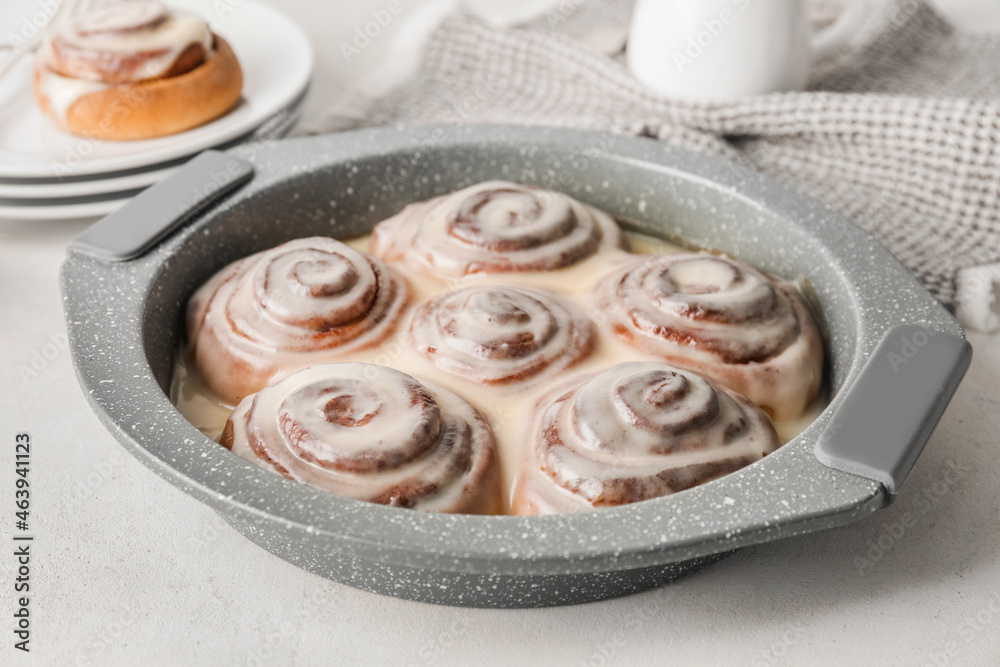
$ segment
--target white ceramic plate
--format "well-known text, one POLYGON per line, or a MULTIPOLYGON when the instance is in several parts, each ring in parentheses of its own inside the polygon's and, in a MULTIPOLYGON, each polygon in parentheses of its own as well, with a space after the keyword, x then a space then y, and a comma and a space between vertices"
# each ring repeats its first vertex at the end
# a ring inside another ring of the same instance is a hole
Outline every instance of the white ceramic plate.
POLYGON ((101 217, 115 211, 126 203, 131 198, 131 192, 127 195, 119 198, 102 199, 98 201, 68 205, 46 205, 12 206, 0 205, 0 220, 12 220, 53 221, 101 217))
MULTIPOLYGON (((168 176, 182 165, 174 165, 160 169, 152 169, 134 174, 124 174, 116 177, 100 178, 91 181, 18 185, 0 184, 0 220, 68 220, 92 217, 100 217, 115 210, 138 191, 168 176), (2 199, 6 196, 24 200, 14 203, 2 199), (45 196, 35 196, 39 191, 46 192, 45 196), (88 198, 80 203, 80 197, 88 198)), ((294 125, 298 117, 295 104, 267 121, 244 141, 227 143, 224 148, 277 139, 284 137, 294 125)))
POLYGON ((22 184, 18 183, 8 184, 0 183, 0 198, 19 198, 44 200, 119 192, 147 186, 159 181, 175 171, 180 165, 123 175, 84 181, 71 181, 63 183, 22 184))
POLYGON ((144 167, 195 153, 247 133, 293 101, 305 90, 311 77, 313 56, 307 36, 295 23, 275 9, 251 0, 234 3, 208 3, 203 0, 168 0, 168 4, 197 12, 208 20, 213 30, 229 41, 242 65, 244 76, 243 98, 233 110, 217 120, 184 133, 150 140, 124 142, 96 141, 67 134, 59 130, 38 110, 30 90, 32 62, 24 57, 16 69, 0 80, 0 178, 45 178, 97 174, 144 167))
MULTIPOLYGON (((57 199, 63 198, 118 193, 151 185, 167 177, 181 166, 182 162, 175 162, 159 163, 137 171, 115 172, 82 180, 53 180, 41 183, 18 180, 7 183, 0 182, 0 205, 8 205, 1 200, 11 198, 37 200, 36 202, 24 202, 25 205, 58 205, 57 199)), ((267 121, 246 138, 240 141, 227 142, 213 147, 222 150, 247 143, 283 138, 291 129, 298 119, 298 101, 267 121)), ((191 156, 184 156, 181 161, 191 156)))

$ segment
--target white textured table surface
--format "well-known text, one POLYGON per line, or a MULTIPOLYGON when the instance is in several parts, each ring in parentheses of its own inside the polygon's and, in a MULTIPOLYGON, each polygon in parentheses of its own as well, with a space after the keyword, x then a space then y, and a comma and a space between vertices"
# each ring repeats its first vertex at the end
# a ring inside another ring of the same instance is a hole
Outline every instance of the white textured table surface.
MULTIPOLYGON (((75 381, 64 339, 57 280, 66 241, 84 229, 84 223, 0 224, 0 527, 0 635, 0 665, 12 665, 502 664, 778 664, 1000 665, 1000 338, 972 334, 975 362, 895 506, 852 526, 747 549, 679 582, 632 597, 575 607, 524 611, 468 610, 430 606, 371 595, 308 574, 260 550, 222 523, 212 512, 153 475, 121 449, 93 415, 75 381), (13 650, 13 442, 21 430, 32 434, 33 532, 31 654, 13 650)), ((319 85, 351 77, 335 46, 354 22, 326 28, 307 0, 294 0, 288 11, 305 22, 319 50, 319 85)), ((997 15, 969 0, 942 4, 957 17, 972 17, 980 28, 997 15)))

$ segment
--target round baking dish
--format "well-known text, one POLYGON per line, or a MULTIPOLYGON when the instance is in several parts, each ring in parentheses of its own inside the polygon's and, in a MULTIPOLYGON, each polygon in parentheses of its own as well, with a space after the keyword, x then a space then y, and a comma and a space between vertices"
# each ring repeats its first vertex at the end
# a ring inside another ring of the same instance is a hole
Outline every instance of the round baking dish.
POLYGON ((77 375, 92 405, 115 438, 156 473, 208 505, 253 542, 306 570, 359 588, 408 599, 464 606, 521 607, 577 603, 635 592, 680 576, 739 547, 854 521, 879 509, 896 493, 968 366, 970 351, 956 320, 872 237, 819 202, 750 170, 653 141, 562 129, 498 126, 431 126, 418 128, 371 130, 238 148, 229 153, 206 153, 89 230, 72 244, 62 274, 64 306, 77 375), (832 403, 796 440, 740 472, 675 495, 626 506, 571 515, 524 517, 428 514, 345 499, 292 482, 248 464, 200 433, 166 398, 186 300, 211 275, 231 261, 297 237, 323 235, 345 238, 359 235, 406 204, 497 177, 556 189, 608 211, 638 231, 723 251, 782 277, 808 276, 824 313, 832 403))

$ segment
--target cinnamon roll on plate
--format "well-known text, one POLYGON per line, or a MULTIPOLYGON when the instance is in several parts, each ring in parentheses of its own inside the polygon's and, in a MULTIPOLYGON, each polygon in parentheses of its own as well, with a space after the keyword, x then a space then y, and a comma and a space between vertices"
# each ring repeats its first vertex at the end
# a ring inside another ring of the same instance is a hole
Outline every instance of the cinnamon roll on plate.
POLYGON ((409 205, 398 214, 378 224, 372 234, 370 248, 372 253, 389 262, 406 261, 444 278, 458 278, 472 274, 549 271, 567 267, 601 252, 622 247, 624 240, 617 223, 607 214, 563 194, 536 187, 501 181, 482 183, 424 202, 409 205))
POLYGON ((146 139, 178 133, 205 123, 227 112, 239 100, 243 81, 242 70, 230 45, 221 37, 213 33, 205 21, 192 13, 171 9, 156 0, 127 0, 74 16, 47 38, 35 58, 34 93, 41 110, 64 131, 99 139, 120 140, 146 139))
POLYGON ((552 514, 615 506, 664 496, 699 485, 740 469, 776 450, 781 445, 768 415, 746 398, 692 373, 657 362, 625 362, 570 388, 558 391, 541 403, 531 430, 526 461, 513 489, 512 504, 515 514, 552 514))
POLYGON ((748 397, 780 421, 796 419, 816 396, 821 388, 824 356, 822 340, 812 314, 794 285, 777 281, 751 266, 726 257, 699 252, 648 256, 602 280, 595 292, 595 306, 607 315, 608 326, 619 337, 636 348, 679 367, 692 370, 748 397))
POLYGON ((231 405, 289 373, 314 364, 344 359, 347 355, 376 346, 393 333, 407 303, 409 291, 406 282, 380 260, 330 238, 318 237, 294 240, 240 260, 224 268, 199 289, 189 301, 187 319, 189 358, 208 388, 231 405))
POLYGON ((296 373, 244 399, 233 412, 223 432, 222 444, 243 458, 262 467, 318 489, 350 498, 394 506, 446 513, 497 514, 501 505, 500 478, 495 438, 487 422, 469 403, 450 391, 384 366, 359 363, 334 363, 315 366, 296 373))

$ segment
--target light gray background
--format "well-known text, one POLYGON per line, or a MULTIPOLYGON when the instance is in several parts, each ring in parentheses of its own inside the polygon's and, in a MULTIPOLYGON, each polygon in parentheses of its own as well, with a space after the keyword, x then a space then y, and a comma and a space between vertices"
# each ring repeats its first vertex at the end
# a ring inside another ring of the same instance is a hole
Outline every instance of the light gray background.
MULTIPOLYGON (((66 242, 87 225, 79 223, 0 223, 0 369, 0 554, 12 553, 14 434, 28 430, 34 443, 31 479, 33 487, 32 654, 13 651, 13 557, 0 555, 0 665, 488 664, 785 664, 1000 665, 1000 391, 1000 336, 969 335, 976 351, 972 367, 895 506, 853 526, 748 549, 675 584, 632 597, 576 607, 525 611, 470 610, 443 608, 375 596, 335 584, 294 568, 247 542, 204 507, 166 484, 124 453, 91 412, 75 380, 66 346, 58 290, 58 271, 66 242)), ((307 123, 323 124, 326 108, 385 83, 366 80, 379 68, 390 37, 374 42, 355 63, 346 63, 338 46, 381 0, 322 6, 308 0, 275 1, 305 26, 317 50, 316 93, 307 105, 307 123)), ((993 0, 938 0, 949 15, 979 30, 1000 28, 1000 4, 993 0)), ((477 0, 479 6, 517 3, 477 0)))

